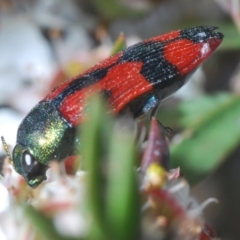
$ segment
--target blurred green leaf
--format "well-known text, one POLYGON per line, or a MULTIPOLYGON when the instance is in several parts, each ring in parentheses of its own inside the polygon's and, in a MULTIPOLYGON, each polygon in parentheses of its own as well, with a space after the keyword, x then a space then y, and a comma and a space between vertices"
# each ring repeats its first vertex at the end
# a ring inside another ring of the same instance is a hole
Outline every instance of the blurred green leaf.
POLYGON ((80 131, 82 143, 81 152, 84 169, 88 171, 87 184, 87 210, 91 220, 91 228, 87 239, 106 239, 127 240, 135 239, 139 230, 140 209, 138 187, 134 170, 134 166, 136 159, 136 151, 134 141, 134 135, 131 130, 134 123, 125 119, 123 121, 119 121, 113 125, 113 120, 111 115, 106 113, 106 107, 100 97, 95 97, 90 100, 88 111, 88 121, 82 124, 80 131))
POLYGON ((231 94, 227 93, 222 93, 214 96, 210 95, 203 95, 205 96, 190 101, 186 101, 179 105, 178 110, 181 114, 181 118, 179 119, 179 123, 182 128, 186 128, 187 129, 191 128, 195 128, 200 125, 212 118, 213 116, 217 114, 217 112, 222 111, 225 104, 228 105, 229 101, 231 101, 233 96, 231 94))
POLYGON ((127 240, 138 239, 140 215, 140 198, 134 170, 134 166, 136 161, 136 153, 133 129, 133 122, 128 123, 127 119, 125 122, 118 121, 113 130, 111 141, 109 147, 110 152, 109 154, 108 177, 106 197, 107 204, 106 205, 106 215, 109 221, 109 229, 111 229, 114 239, 127 240))
POLYGON ((102 99, 98 95, 89 100, 88 117, 88 121, 87 121, 81 125, 80 133, 81 135, 81 144, 82 142, 81 151, 82 167, 88 172, 87 183, 87 207, 90 214, 91 224, 91 229, 89 233, 88 239, 95 239, 104 240, 108 238, 108 234, 106 230, 106 225, 104 219, 105 215, 104 190, 104 186, 105 180, 104 180, 102 171, 104 158, 106 157, 106 149, 109 143, 109 135, 111 127, 110 117, 106 113, 106 108, 103 103, 102 99), (109 129, 105 130, 108 125, 109 129))
POLYGON ((123 33, 120 33, 119 36, 115 42, 115 43, 111 52, 111 55, 113 55, 119 52, 120 51, 125 49, 126 47, 125 37, 123 33))
POLYGON ((215 169, 240 143, 240 96, 225 94, 219 94, 215 96, 205 96, 200 99, 192 100, 191 103, 182 103, 180 109, 182 112, 183 116, 180 120, 186 129, 183 133, 181 142, 177 144, 172 144, 171 148, 172 158, 172 166, 176 167, 180 166, 183 173, 190 182, 195 183, 215 169))
POLYGON ((217 26, 219 27, 219 31, 223 33, 225 37, 224 36, 224 40, 222 43, 220 47, 220 49, 225 50, 231 50, 240 49, 240 33, 236 27, 233 23, 229 23, 231 24, 218 24, 217 26))
POLYGON ((139 11, 135 11, 121 4, 116 0, 93 0, 93 2, 98 11, 99 12, 100 12, 103 18, 108 19, 113 19, 121 17, 128 17, 132 18, 141 16, 143 12, 139 11))
POLYGON ((179 120, 181 119, 182 115, 179 110, 178 107, 179 107, 179 103, 168 104, 167 102, 168 101, 164 102, 160 106, 159 110, 157 114, 157 117, 164 126, 169 127, 174 130, 173 131, 173 132, 177 129, 179 129, 179 120))
POLYGON ((41 239, 45 239, 47 240, 51 239, 64 240, 74 240, 77 238, 65 237, 61 235, 57 232, 51 219, 46 216, 42 213, 32 207, 32 206, 29 205, 24 208, 27 217, 30 221, 33 227, 35 228, 38 233, 37 235, 41 237, 41 239))

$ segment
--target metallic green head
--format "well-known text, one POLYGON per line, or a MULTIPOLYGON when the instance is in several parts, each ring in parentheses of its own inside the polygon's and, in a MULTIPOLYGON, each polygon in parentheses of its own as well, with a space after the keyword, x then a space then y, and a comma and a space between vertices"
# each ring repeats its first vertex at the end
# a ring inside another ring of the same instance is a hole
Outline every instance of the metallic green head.
POLYGON ((19 127, 17 135, 17 143, 13 151, 13 163, 16 171, 24 177, 29 185, 29 186, 34 187, 38 186, 42 181, 46 179, 46 171, 51 160, 57 160, 59 161, 74 153, 75 130, 61 115, 55 106, 49 101, 42 101, 35 106, 22 122, 19 127))

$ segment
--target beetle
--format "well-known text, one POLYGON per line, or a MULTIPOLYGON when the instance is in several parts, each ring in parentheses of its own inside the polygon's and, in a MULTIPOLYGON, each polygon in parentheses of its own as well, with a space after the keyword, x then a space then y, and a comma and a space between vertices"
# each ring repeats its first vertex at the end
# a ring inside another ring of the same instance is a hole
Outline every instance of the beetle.
POLYGON ((114 114, 123 114, 126 112, 131 113, 134 118, 141 117, 149 113, 154 116, 161 101, 166 98, 184 85, 187 80, 194 72, 204 60, 208 58, 221 43, 223 38, 223 34, 216 31, 217 27, 207 26, 198 26, 174 31, 148 39, 144 41, 131 46, 120 52, 106 59, 79 75, 71 79, 64 82, 55 88, 41 101, 33 108, 21 123, 18 129, 17 136, 17 142, 13 151, 13 164, 16 171, 24 177, 30 187, 37 187, 42 181, 46 179, 46 171, 51 160, 61 161, 72 155, 76 155, 80 140, 77 136, 77 127, 84 119, 84 111, 88 97, 96 93, 103 93, 106 97, 111 109, 114 114))

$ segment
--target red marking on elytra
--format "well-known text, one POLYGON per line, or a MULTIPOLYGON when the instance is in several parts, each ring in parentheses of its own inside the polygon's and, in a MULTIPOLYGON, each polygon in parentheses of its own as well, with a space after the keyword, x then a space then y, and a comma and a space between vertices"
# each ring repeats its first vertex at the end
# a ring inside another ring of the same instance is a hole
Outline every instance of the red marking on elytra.
POLYGON ((177 31, 174 31, 161 35, 154 37, 151 38, 144 41, 145 43, 148 42, 163 42, 168 41, 172 39, 174 39, 180 36, 180 30, 175 30, 177 31))
POLYGON ((108 67, 113 64, 117 62, 119 60, 123 53, 121 52, 120 52, 116 54, 111 56, 110 57, 95 65, 91 68, 85 71, 82 75, 85 75, 89 73, 99 69, 108 67))
POLYGON ((164 54, 165 59, 178 68, 179 74, 184 75, 190 72, 196 68, 220 45, 221 41, 221 40, 214 38, 215 39, 210 39, 206 42, 197 43, 193 43, 192 41, 186 39, 182 39, 168 43, 165 47, 163 52, 164 54))
POLYGON ((114 113, 118 113, 120 111, 132 100, 139 96, 152 90, 152 85, 139 73, 142 67, 143 62, 125 62, 112 67, 104 78, 100 80, 92 86, 88 87, 74 93, 66 98, 60 106, 60 110, 65 119, 74 125, 74 126, 80 123, 84 118, 83 110, 86 105, 86 99, 95 93, 104 90, 109 90, 112 94, 110 95, 109 102, 114 113))
POLYGON ((69 84, 71 82, 72 82, 73 79, 69 79, 71 80, 68 80, 62 83, 52 90, 52 92, 51 92, 46 96, 45 100, 51 100, 58 96, 69 84))
POLYGON ((66 81, 61 84, 54 89, 53 90, 50 94, 49 93, 45 99, 46 100, 51 100, 58 96, 70 83, 84 75, 86 75, 100 68, 105 68, 113 64, 118 61, 121 56, 122 56, 122 52, 119 52, 119 53, 112 56, 95 65, 91 68, 73 78, 66 81))

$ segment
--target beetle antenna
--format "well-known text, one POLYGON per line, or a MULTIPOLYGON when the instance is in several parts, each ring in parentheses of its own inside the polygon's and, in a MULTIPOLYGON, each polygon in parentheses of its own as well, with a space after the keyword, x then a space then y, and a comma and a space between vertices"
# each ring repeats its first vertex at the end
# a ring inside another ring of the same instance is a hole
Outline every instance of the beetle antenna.
POLYGON ((6 153, 8 158, 9 158, 9 159, 12 164, 12 158, 10 153, 9 148, 3 136, 1 136, 1 140, 3 145, 3 147, 6 153))

